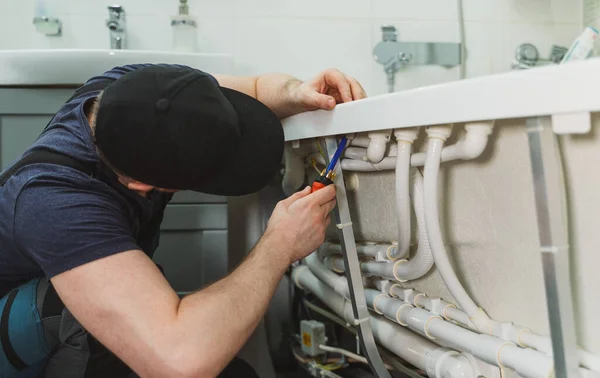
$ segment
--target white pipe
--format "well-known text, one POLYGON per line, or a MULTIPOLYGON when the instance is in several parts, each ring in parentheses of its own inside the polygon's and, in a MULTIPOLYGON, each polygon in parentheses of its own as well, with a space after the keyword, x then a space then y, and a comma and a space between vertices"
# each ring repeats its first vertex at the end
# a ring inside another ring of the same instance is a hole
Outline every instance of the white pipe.
POLYGON ((427 131, 429 136, 428 151, 425 167, 424 187, 426 228, 436 266, 445 284, 460 306, 467 314, 477 329, 485 333, 491 333, 492 324, 489 318, 482 309, 478 307, 467 293, 457 277, 448 258, 447 252, 444 245, 439 222, 438 205, 438 180, 441 152, 444 142, 452 130, 442 127, 430 127, 427 131))
POLYGON ((344 157, 350 159, 364 161, 366 160, 366 149, 358 147, 348 147, 344 150, 343 155, 344 157))
POLYGON ((412 149, 412 143, 404 141, 397 141, 398 150, 395 174, 395 205, 398 233, 398 247, 395 254, 389 256, 391 260, 395 260, 405 258, 409 252, 411 241, 411 217, 410 194, 410 177, 409 173, 410 167, 410 157, 412 149))
MULTIPOLYGON (((380 262, 367 260, 360 263, 361 272, 367 276, 375 276, 390 280, 395 280, 394 271, 394 262, 380 262)), ((345 273, 345 266, 343 258, 339 256, 329 256, 324 258, 324 266, 329 269, 338 273, 345 273)))
MULTIPOLYGON (((357 244, 357 251, 359 255, 370 257, 380 260, 385 259, 387 255, 393 253, 393 249, 398 247, 395 245, 386 244, 370 243, 364 244, 357 244)), ((340 244, 330 242, 326 242, 321 246, 320 250, 323 256, 340 255, 342 254, 342 249, 340 244)))
POLYGON ((366 148, 369 146, 370 142, 370 138, 363 136, 355 136, 351 138, 350 139, 350 146, 352 146, 366 148))
MULTIPOLYGON (((371 316, 370 321, 374 335, 378 343, 414 366, 427 372, 428 376, 434 378, 468 378, 477 376, 469 360, 461 354, 438 346, 427 340, 383 318, 371 316)), ((350 303, 346 301, 325 284, 320 281, 304 266, 298 266, 293 269, 292 277, 296 285, 311 292, 336 313, 347 321, 352 322, 352 311, 350 303)))
POLYGON ((435 339, 456 349, 472 354, 476 357, 490 364, 500 367, 507 367, 514 370, 523 377, 547 377, 553 374, 553 361, 547 356, 532 350, 522 349, 511 343, 489 335, 481 335, 447 322, 440 317, 425 310, 413 307, 379 292, 375 290, 367 289, 365 293, 368 305, 377 312, 383 313, 386 317, 406 326, 422 335, 431 339, 435 339))
POLYGON ((424 187, 423 178, 421 174, 417 169, 413 169, 412 175, 413 199, 413 203, 419 231, 419 236, 418 247, 415 256, 409 260, 399 260, 394 267, 394 276, 396 280, 401 281, 413 280, 423 277, 432 267, 434 262, 430 247, 428 236, 426 231, 424 211, 424 187))
POLYGON ((398 231, 398 247, 395 254, 388 256, 391 260, 403 259, 408 255, 410 247, 411 237, 411 218, 410 195, 410 162, 413 142, 418 136, 419 129, 412 128, 410 129, 400 129, 393 131, 397 142, 397 156, 395 174, 396 215, 398 231))
POLYGON ((349 293, 347 281, 344 276, 340 276, 332 272, 326 268, 320 260, 317 252, 314 252, 305 258, 305 262, 308 267, 313 274, 330 287, 334 289, 336 293, 337 293, 345 298, 350 298, 349 293))
MULTIPOLYGON (((414 305, 416 307, 425 309, 448 320, 453 321, 472 330, 478 331, 465 312, 459 309, 454 305, 439 298, 429 298, 424 294, 412 289, 404 288, 397 284, 392 284, 388 290, 390 296, 399 298, 406 304, 414 305)), ((523 347, 531 348, 550 356, 552 355, 552 347, 550 338, 547 336, 538 335, 525 328, 520 327, 509 323, 497 323, 493 330, 492 335, 504 340, 509 341, 523 347), (512 328, 505 332, 500 332, 499 327, 503 325, 512 328)), ((580 366, 595 372, 600 373, 600 357, 584 350, 580 348, 579 353, 580 366)), ((380 308, 380 302, 378 302, 376 307, 380 308)))
POLYGON ((369 276, 376 276, 392 280, 394 279, 394 263, 388 262, 364 261, 360 263, 361 271, 365 274, 369 276))
POLYGON ((320 281, 310 270, 308 266, 301 265, 293 268, 292 277, 293 280, 296 285, 301 288, 310 291, 331 309, 335 313, 346 320, 344 314, 346 303, 345 298, 336 293, 330 286, 320 281))
POLYGON ((369 132, 368 134, 370 142, 367 148, 367 157, 370 162, 374 163, 378 163, 384 158, 387 148, 387 144, 390 139, 391 130, 382 130, 378 131, 369 132))
POLYGON ((292 143, 286 143, 284 147, 284 156, 285 168, 282 183, 282 188, 285 194, 289 196, 296 192, 303 185, 305 178, 305 170, 303 158, 295 152, 291 144, 292 143))
MULTIPOLYGON (((415 210, 419 232, 419 242, 416 254, 411 260, 399 260, 393 264, 387 263, 365 262, 361 263, 361 271, 366 274, 379 276, 391 280, 404 281, 418 279, 427 273, 433 265, 433 258, 429 244, 425 225, 424 210, 424 196, 423 178, 418 170, 414 169, 412 173, 413 195, 413 205, 415 210)), ((376 244, 357 247, 359 254, 379 259, 383 253, 389 258, 394 256, 395 245, 386 245, 376 244)), ((343 260, 338 258, 332 257, 327 259, 325 264, 328 268, 338 272, 344 272, 343 260)), ((330 243, 326 243, 324 249, 330 252, 336 252, 341 255, 341 246, 330 243)))
POLYGON ((343 258, 342 258, 338 256, 328 256, 324 258, 323 263, 327 269, 331 270, 337 273, 344 273, 345 271, 345 267, 344 263, 343 258))
MULTIPOLYGON (((466 132, 464 137, 465 138, 453 145, 446 146, 442 151, 441 158, 443 162, 462 159, 463 160, 473 159, 477 157, 484 151, 487 144, 488 138, 493 128, 493 121, 488 121, 484 122, 476 122, 465 125, 466 132)), ((366 172, 370 171, 389 170, 394 169, 396 165, 395 158, 387 157, 375 164, 365 161, 350 161, 345 159, 341 161, 341 165, 344 170, 355 171, 362 171, 366 172)), ((411 154, 411 167, 424 166, 427 155, 425 151, 411 154)))
POLYGON ((363 172, 378 171, 395 169, 396 163, 396 157, 385 157, 381 162, 377 163, 373 163, 365 161, 357 160, 346 159, 342 159, 340 163, 343 170, 348 171, 356 171, 363 172))
MULTIPOLYGON (((458 160, 467 160, 474 159, 480 156, 487 146, 488 139, 493 129, 494 121, 487 121, 483 122, 474 122, 465 125, 465 137, 455 144, 443 148, 441 158, 443 162, 458 160)), ((425 164, 427 154, 423 152, 412 154, 411 161, 412 165, 421 166, 425 164)))

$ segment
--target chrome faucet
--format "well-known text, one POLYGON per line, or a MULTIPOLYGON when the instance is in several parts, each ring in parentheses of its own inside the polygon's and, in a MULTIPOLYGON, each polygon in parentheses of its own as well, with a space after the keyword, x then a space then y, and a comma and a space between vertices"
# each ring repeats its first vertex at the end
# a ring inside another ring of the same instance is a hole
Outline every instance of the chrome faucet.
POLYGON ((460 64, 462 59, 461 52, 461 44, 457 43, 408 42, 402 42, 398 41, 398 33, 395 27, 391 25, 385 25, 381 27, 382 35, 382 41, 377 44, 373 50, 373 59, 382 65, 387 76, 388 91, 393 92, 395 84, 395 74, 403 67, 409 65, 439 65, 445 67, 452 67, 460 64))
POLYGON ((110 34, 110 39, 111 49, 125 49, 126 45, 125 41, 126 37, 125 30, 126 32, 126 26, 125 11, 122 6, 118 5, 112 5, 108 6, 109 14, 109 18, 106 22, 107 27, 109 28, 110 34))

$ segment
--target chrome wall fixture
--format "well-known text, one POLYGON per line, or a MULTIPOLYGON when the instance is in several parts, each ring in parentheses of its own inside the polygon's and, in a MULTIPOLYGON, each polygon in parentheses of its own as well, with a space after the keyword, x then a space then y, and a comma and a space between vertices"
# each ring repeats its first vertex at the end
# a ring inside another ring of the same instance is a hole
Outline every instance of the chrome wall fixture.
POLYGON ((394 91, 395 75, 403 66, 410 65, 438 65, 449 68, 459 65, 462 60, 460 43, 411 42, 401 42, 397 40, 398 33, 395 27, 391 25, 385 25, 381 27, 382 35, 382 41, 377 44, 373 51, 373 56, 374 60, 383 65, 387 77, 388 89, 389 93, 394 91))

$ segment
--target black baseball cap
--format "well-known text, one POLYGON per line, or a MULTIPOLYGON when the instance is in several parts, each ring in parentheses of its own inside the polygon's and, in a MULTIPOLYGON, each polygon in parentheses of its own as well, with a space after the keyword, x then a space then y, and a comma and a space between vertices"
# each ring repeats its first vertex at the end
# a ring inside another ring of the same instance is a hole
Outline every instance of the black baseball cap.
POLYGON ((219 86, 215 78, 208 74, 188 67, 157 65, 138 69, 126 74, 109 85, 102 94, 96 119, 95 134, 97 147, 115 170, 138 181, 161 188, 198 191, 213 194, 231 196, 244 195, 258 191, 272 179, 280 167, 283 151, 284 139, 282 126, 277 116, 261 102, 243 93, 219 86))

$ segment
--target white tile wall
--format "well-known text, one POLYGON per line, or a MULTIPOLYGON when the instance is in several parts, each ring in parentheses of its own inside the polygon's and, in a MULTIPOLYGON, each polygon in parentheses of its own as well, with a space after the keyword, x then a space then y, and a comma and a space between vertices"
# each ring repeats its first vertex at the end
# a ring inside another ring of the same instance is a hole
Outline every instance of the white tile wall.
MULTIPOLYGON (((190 8, 199 23, 199 51, 230 53, 236 57, 238 74, 255 74, 268 71, 284 71, 306 79, 324 68, 334 66, 361 80, 370 95, 386 93, 386 79, 381 66, 372 60, 371 51, 381 38, 380 25, 390 23, 397 27, 400 40, 459 42, 457 0, 189 0, 190 8)), ((522 42, 536 43, 542 56, 547 56, 553 43, 568 46, 581 30, 582 0, 463 0, 467 43, 467 77, 509 71, 515 48, 522 42)), ((46 0, 53 11, 63 22, 63 36, 47 37, 37 33, 31 21, 34 13, 34 0, 0 0, 0 49, 63 48, 107 48, 109 43, 105 20, 107 16, 106 6, 114 1, 82 0, 46 0)), ((168 50, 172 44, 169 17, 177 11, 178 2, 174 0, 119 0, 126 10, 128 19, 128 47, 134 49, 168 50)), ((458 70, 438 67, 408 67, 397 75, 397 91, 458 79, 458 70)))

